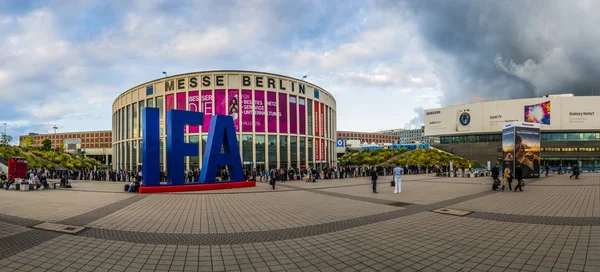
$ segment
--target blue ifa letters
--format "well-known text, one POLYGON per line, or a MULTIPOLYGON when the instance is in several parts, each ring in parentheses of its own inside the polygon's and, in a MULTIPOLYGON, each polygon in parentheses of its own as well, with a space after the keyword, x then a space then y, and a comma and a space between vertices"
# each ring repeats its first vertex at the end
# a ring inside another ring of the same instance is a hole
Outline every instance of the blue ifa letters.
MULTIPOLYGON (((219 166, 227 166, 230 174, 230 181, 244 181, 241 158, 232 116, 214 115, 211 119, 206 148, 204 152, 200 183, 215 183, 219 166)), ((184 162, 185 156, 199 156, 198 143, 184 143, 184 125, 203 125, 204 116, 203 112, 195 112, 176 110, 168 110, 166 118, 166 157, 167 185, 186 185, 184 177, 184 162)), ((142 112, 143 121, 142 154, 142 185, 147 186, 160 186, 160 144, 159 121, 159 109, 146 107, 142 112)))

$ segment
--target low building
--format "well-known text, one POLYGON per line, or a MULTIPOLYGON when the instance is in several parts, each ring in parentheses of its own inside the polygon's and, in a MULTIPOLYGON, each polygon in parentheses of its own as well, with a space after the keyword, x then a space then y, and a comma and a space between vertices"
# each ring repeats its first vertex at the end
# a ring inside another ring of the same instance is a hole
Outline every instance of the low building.
POLYGON ((31 146, 38 147, 42 147, 42 142, 46 139, 50 139, 52 148, 63 148, 66 152, 80 154, 93 158, 106 165, 111 165, 112 161, 112 131, 108 130, 104 131, 69 132, 61 133, 52 133, 46 134, 30 133, 27 135, 20 136, 20 144, 23 145, 28 142, 31 146))
POLYGON ((400 138, 399 136, 391 135, 380 133, 365 132, 343 131, 337 131, 337 138, 342 140, 346 143, 346 147, 350 147, 347 144, 358 141, 362 144, 373 144, 377 145, 384 144, 393 144, 398 142, 400 138))
POLYGON ((414 129, 395 129, 382 131, 378 132, 381 134, 399 136, 400 138, 398 142, 395 142, 395 144, 408 144, 420 142, 420 143, 435 144, 440 142, 438 137, 425 136, 425 127, 421 126, 420 128, 414 129))

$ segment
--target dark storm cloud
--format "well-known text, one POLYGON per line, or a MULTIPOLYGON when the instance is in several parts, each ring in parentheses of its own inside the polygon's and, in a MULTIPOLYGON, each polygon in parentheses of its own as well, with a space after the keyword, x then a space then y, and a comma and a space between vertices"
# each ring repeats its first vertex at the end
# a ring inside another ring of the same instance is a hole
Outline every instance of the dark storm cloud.
POLYGON ((600 23, 600 17, 596 16, 600 2, 584 1, 557 1, 430 1, 380 2, 382 8, 387 9, 391 7, 397 12, 404 14, 417 23, 420 34, 431 50, 431 58, 436 64, 436 73, 443 83, 442 90, 445 94, 441 102, 445 105, 483 100, 519 98, 557 93, 573 93, 577 95, 590 95, 594 88, 600 88, 600 51, 597 46, 600 36, 597 27, 600 23))

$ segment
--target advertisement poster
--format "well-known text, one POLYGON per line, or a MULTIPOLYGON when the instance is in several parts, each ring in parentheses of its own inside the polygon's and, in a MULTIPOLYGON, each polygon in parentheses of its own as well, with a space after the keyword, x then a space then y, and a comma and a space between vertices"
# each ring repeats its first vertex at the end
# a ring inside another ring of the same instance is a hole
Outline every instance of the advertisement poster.
POLYGON ((321 137, 325 137, 325 111, 324 104, 320 103, 320 112, 319 110, 320 118, 320 123, 321 127, 320 129, 321 137))
POLYGON ((314 103, 314 115, 313 113, 314 119, 314 135, 316 136, 320 136, 320 128, 319 119, 320 121, 319 114, 319 104, 316 100, 314 103))
MULTIPOLYGON (((177 93, 175 98, 176 102, 176 109, 185 111, 186 109, 186 93, 184 92, 180 93, 177 93)), ((184 126, 184 133, 187 133, 187 126, 184 126)))
POLYGON ((226 105, 225 90, 215 90, 214 97, 214 114, 222 115, 226 115, 226 105))
POLYGON ((167 135, 167 132, 168 124, 166 116, 168 111, 175 108, 174 101, 175 103, 175 99, 174 94, 169 94, 165 96, 165 108, 164 112, 165 128, 165 135, 167 135))
POLYGON ((306 135, 306 113, 305 98, 300 97, 298 98, 299 118, 299 133, 302 135, 306 135))
MULTIPOLYGON (((515 146, 514 124, 506 124, 502 131, 502 144, 503 158, 502 156, 503 161, 502 170, 506 167, 510 167, 512 172, 514 168, 514 150, 515 146)), ((500 178, 502 178, 502 174, 501 176, 500 178)))
POLYGON ((253 125, 252 114, 253 116, 252 103, 252 90, 242 90, 242 97, 241 102, 242 106, 242 131, 245 132, 252 132, 253 125))
POLYGON ((534 124, 527 124, 523 123, 515 127, 514 140, 514 150, 515 166, 520 165, 522 169, 524 178, 535 177, 539 177, 540 169, 540 128, 532 125, 534 124))
POLYGON ((202 132, 207 132, 209 131, 210 123, 211 118, 213 114, 213 101, 212 90, 202 90, 201 95, 202 110, 204 113, 204 124, 202 127, 202 132))
POLYGON ((524 106, 524 121, 526 122, 543 124, 550 125, 550 100, 542 103, 532 105, 528 105, 524 106))
POLYGON ((325 161, 325 139, 321 139, 321 161, 325 161))
POLYGON ((314 148, 315 152, 315 160, 317 163, 320 159, 320 154, 319 150, 320 148, 319 139, 316 139, 314 140, 315 144, 314 148))
POLYGON ((288 126, 287 115, 288 117, 287 110, 287 95, 284 93, 279 93, 279 103, 278 101, 279 106, 278 109, 280 118, 279 119, 279 132, 282 133, 287 133, 288 131, 288 126))
MULTIPOLYGON (((193 112, 197 112, 201 111, 200 104, 200 102, 199 91, 190 91, 188 94, 188 110, 193 112)), ((191 133, 199 133, 199 126, 185 126, 188 128, 188 132, 191 133)))
POLYGON ((267 110, 268 128, 268 132, 271 133, 277 133, 277 118, 278 114, 277 109, 276 93, 274 92, 267 92, 267 110))
POLYGON ((265 116, 264 91, 255 90, 254 107, 255 122, 254 120, 255 127, 255 132, 265 132, 265 116))
POLYGON ((289 98, 289 105, 290 115, 289 113, 290 119, 289 121, 290 125, 290 133, 293 134, 297 134, 297 107, 296 96, 290 95, 289 98))
POLYGON ((228 108, 227 106, 228 115, 232 117, 234 123, 235 131, 238 132, 240 131, 240 125, 239 96, 239 91, 237 90, 228 90, 228 108))

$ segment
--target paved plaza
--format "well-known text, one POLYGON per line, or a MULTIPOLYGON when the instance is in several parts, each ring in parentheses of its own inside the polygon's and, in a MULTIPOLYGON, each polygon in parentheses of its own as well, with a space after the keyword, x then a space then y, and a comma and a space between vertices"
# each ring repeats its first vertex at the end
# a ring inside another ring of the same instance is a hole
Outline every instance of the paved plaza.
POLYGON ((256 187, 230 190, 142 195, 122 192, 123 182, 73 181, 73 189, 48 190, 28 192, 0 190, 0 271, 600 271, 600 175, 584 173, 579 180, 569 180, 568 176, 552 176, 528 181, 523 192, 491 192, 491 178, 442 178, 425 175, 404 176, 401 194, 393 194, 389 176, 381 178, 377 194, 372 194, 368 178, 321 180, 315 183, 296 181, 277 184, 275 191, 267 184, 258 182, 256 187), (433 212, 437 209, 466 211, 467 215, 459 216, 433 212))

